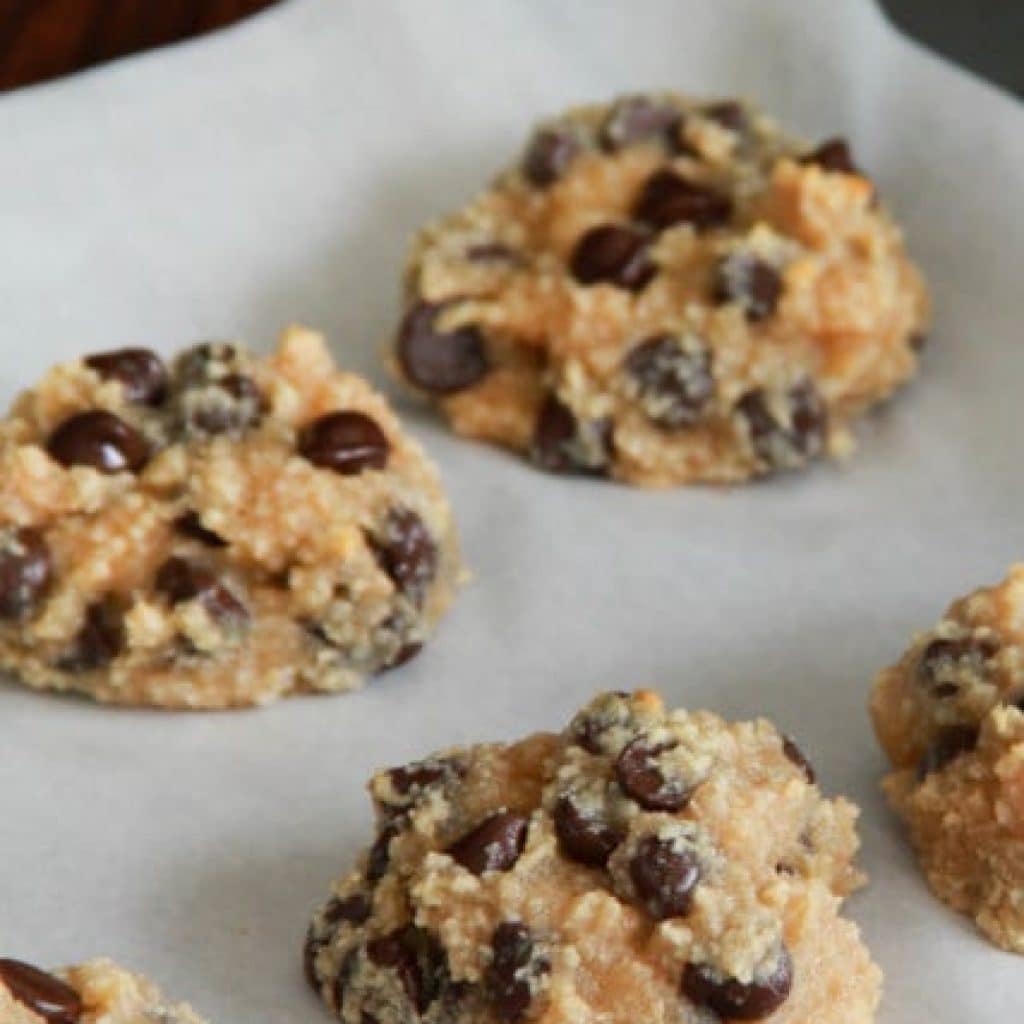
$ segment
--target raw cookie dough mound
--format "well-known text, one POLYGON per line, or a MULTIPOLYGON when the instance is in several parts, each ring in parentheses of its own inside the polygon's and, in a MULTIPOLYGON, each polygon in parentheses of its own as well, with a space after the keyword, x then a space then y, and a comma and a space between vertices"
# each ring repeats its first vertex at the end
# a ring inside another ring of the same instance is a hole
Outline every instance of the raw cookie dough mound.
POLYGON ((933 630, 918 636, 897 664, 879 673, 870 705, 876 733, 894 768, 883 784, 890 801, 904 819, 928 881, 936 895, 956 909, 971 915, 985 935, 1002 948, 1024 954, 1024 565, 1016 565, 1004 581, 956 600, 933 630))
POLYGON ((602 694, 577 714, 563 734, 536 734, 512 745, 490 744, 454 749, 376 775, 371 782, 379 834, 355 870, 335 884, 332 897, 315 915, 304 946, 307 977, 333 1012, 349 1024, 536 1021, 617 1024, 710 1024, 721 1019, 826 1024, 860 1024, 874 1019, 881 979, 853 924, 839 915, 841 900, 863 880, 851 863, 856 849, 855 808, 843 799, 823 799, 812 769, 793 743, 765 721, 731 724, 708 712, 665 711, 657 693, 602 694))
POLYGON ((193 708, 257 704, 294 691, 340 691, 415 655, 451 602, 460 571, 452 516, 435 470, 386 404, 360 377, 336 370, 320 335, 292 327, 273 356, 260 360, 235 344, 209 343, 187 350, 168 368, 148 350, 111 351, 58 367, 17 400, 0 429, 0 663, 32 686, 81 691, 102 701, 193 708))
POLYGON ((735 102, 702 104, 674 94, 656 94, 572 110, 536 130, 520 162, 462 211, 421 231, 412 245, 406 283, 406 311, 395 342, 396 365, 409 384, 436 399, 457 432, 523 451, 547 471, 601 474, 648 487, 700 481, 731 482, 803 465, 821 453, 840 455, 851 447, 849 423, 915 373, 926 315, 925 286, 905 252, 901 235, 840 139, 812 149, 785 136, 753 107, 735 102))
POLYGON ((205 1024, 186 1004, 169 1004, 153 984, 141 976, 129 973, 108 960, 99 959, 51 973, 15 960, 0 959, 0 1023, 5 1024, 205 1024))

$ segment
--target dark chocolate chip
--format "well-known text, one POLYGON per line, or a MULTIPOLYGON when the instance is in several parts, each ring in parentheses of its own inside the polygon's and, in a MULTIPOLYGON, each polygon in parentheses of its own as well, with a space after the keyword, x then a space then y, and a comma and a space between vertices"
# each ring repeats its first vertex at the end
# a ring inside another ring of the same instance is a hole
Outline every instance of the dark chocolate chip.
POLYGON ((43 535, 36 529, 24 527, 0 532, 0 619, 15 620, 24 618, 39 605, 50 585, 53 575, 53 567, 50 552, 43 535))
POLYGON ((83 623, 69 652, 58 661, 58 668, 73 673, 93 671, 104 667, 112 662, 124 649, 126 642, 126 632, 122 607, 117 600, 111 598, 91 604, 86 610, 83 623))
POLYGON ((429 789, 446 780, 451 773, 452 766, 451 762, 436 761, 438 762, 419 762, 391 769, 388 773, 389 780, 393 789, 403 796, 411 795, 415 797, 425 790, 429 789))
POLYGON ((783 734, 782 739, 782 748, 785 755, 796 767, 800 769, 808 783, 813 785, 816 781, 816 773, 812 764, 794 740, 790 736, 783 734))
POLYGON ((265 398, 252 378, 242 374, 232 373, 198 388, 187 404, 185 428, 188 434, 202 437, 242 432, 258 425, 268 407, 265 398))
POLYGON ((847 141, 841 138, 832 138, 820 144, 816 149, 803 155, 800 159, 800 163, 819 166, 824 170, 832 173, 855 174, 861 173, 855 164, 847 141))
POLYGON ((373 940, 367 944, 366 950, 369 960, 377 966, 391 969, 397 974, 407 997, 419 1014, 423 1014, 441 993, 448 980, 447 959, 443 949, 435 938, 427 932, 412 925, 407 925, 382 937, 373 940))
POLYGON ((713 293, 713 300, 719 304, 735 302, 743 309, 746 319, 751 322, 759 322, 774 313, 783 290, 782 276, 775 267, 751 254, 742 252, 736 252, 722 259, 717 267, 713 293))
POLYGON ((613 728, 627 725, 632 717, 629 706, 623 702, 628 701, 630 694, 620 691, 610 695, 620 699, 614 702, 604 700, 584 709, 575 715, 569 726, 569 733, 572 741, 590 753, 597 755, 611 753, 605 746, 606 734, 613 728))
POLYGON ((385 469, 390 451, 390 442, 381 427, 370 417, 358 411, 338 411, 323 416, 307 425, 300 431, 297 444, 298 453, 315 465, 343 475, 356 475, 368 469, 385 469))
POLYGON ((553 126, 539 129, 533 136, 527 146, 522 163, 523 174, 531 184, 543 188, 559 179, 582 150, 582 144, 578 134, 569 126, 553 126))
POLYGON ((209 547, 221 549, 229 543, 216 533, 204 526, 200 514, 194 510, 189 510, 176 519, 174 524, 176 529, 181 535, 197 541, 209 547))
POLYGON ((125 399, 130 402, 155 406, 161 404, 166 396, 168 387, 168 376, 163 361, 151 350, 143 348, 127 348, 92 355, 85 358, 84 363, 105 379, 114 379, 121 382, 125 399))
POLYGON ((531 980, 550 969, 547 959, 535 955, 535 942, 528 928, 520 922, 503 922, 496 927, 491 940, 492 958, 485 974, 485 988, 490 1006, 498 1019, 512 1024, 525 1016, 532 1000, 531 980))
POLYGON ((66 467, 87 466, 106 474, 122 472, 138 472, 150 458, 150 445, 138 431, 115 415, 105 410, 93 410, 73 415, 62 422, 52 433, 47 443, 47 450, 52 457, 66 467))
POLYGON ((920 352, 926 347, 928 340, 928 334, 919 331, 911 334, 908 340, 911 349, 916 352, 920 352))
POLYGON ((48 1024, 77 1024, 83 1012, 82 1000, 77 992, 66 983, 52 975, 24 962, 6 958, 0 960, 0 980, 7 988, 12 996, 32 1013, 40 1017, 48 1024))
POLYGON ((437 572, 439 556, 438 548, 426 525, 417 513, 405 507, 392 507, 387 513, 381 530, 367 538, 379 566, 392 580, 400 591, 419 605, 437 572))
POLYGON ((986 661, 995 656, 999 649, 999 644, 994 638, 969 636, 956 638, 937 638, 928 643, 922 652, 918 664, 918 675, 922 682, 931 689, 933 695, 941 699, 952 697, 960 690, 956 680, 947 677, 956 675, 965 670, 977 674, 983 673, 986 661))
POLYGON ((344 922, 356 925, 364 923, 370 915, 371 907, 369 899, 360 892, 351 896, 343 898, 332 898, 325 907, 323 913, 324 918, 329 924, 334 925, 344 922))
POLYGON ((681 346, 679 338, 664 333, 648 338, 632 349, 624 363, 624 369, 638 389, 640 403, 647 416, 660 427, 671 429, 693 426, 700 420, 714 393, 710 353, 704 347, 691 349, 681 346))
POLYGON ((178 556, 172 556, 158 570, 155 582, 155 590, 167 598, 171 605, 198 599, 212 618, 227 625, 238 625, 248 619, 247 609, 211 569, 178 556))
POLYGON ((602 146, 610 150, 616 150, 626 146, 645 141, 661 141, 674 150, 679 140, 679 131, 684 119, 681 111, 669 102, 645 96, 630 96, 621 99, 615 103, 606 120, 601 133, 602 146))
POLYGON ((694 850, 685 847, 680 850, 673 841, 662 839, 655 835, 649 835, 640 841, 629 863, 629 874, 638 898, 649 914, 657 920, 673 917, 685 916, 691 909, 694 893, 701 876, 700 863, 694 850))
POLYGON ((608 824, 599 814, 586 814, 570 794, 559 797, 553 812, 554 827, 562 852, 572 860, 589 866, 602 867, 606 865, 610 856, 622 840, 622 835, 608 824))
POLYGON ((402 646, 386 663, 382 665, 379 671, 387 671, 398 668, 417 657, 421 652, 424 645, 420 642, 409 642, 402 646))
POLYGON ((703 116, 732 131, 745 132, 749 126, 748 117, 742 104, 733 100, 729 100, 707 105, 701 111, 703 116))
POLYGON ((769 469, 782 469, 794 467, 821 453, 824 447, 827 425, 827 410, 818 392, 809 380, 793 386, 787 396, 791 421, 788 426, 777 420, 770 407, 764 392, 759 390, 747 393, 737 404, 737 411, 746 422, 753 448, 758 458, 769 469))
POLYGON ((609 284, 632 291, 641 291, 657 273, 657 266, 650 258, 649 250, 652 238, 647 230, 626 224, 603 224, 589 230, 579 239, 571 256, 570 269, 576 280, 583 285, 609 284))
POLYGON ((923 781, 928 775, 941 771, 961 755, 973 751, 977 744, 980 731, 976 725, 949 725, 940 731, 927 749, 918 766, 917 773, 918 781, 923 781))
POLYGON ((520 815, 507 811, 500 811, 492 815, 448 847, 447 852, 455 861, 474 874, 479 875, 487 871, 508 871, 513 867, 524 849, 527 837, 528 819, 520 815))
POLYGON ((682 993, 696 1005, 708 1008, 727 1020, 757 1020, 766 1017, 783 1005, 790 993, 793 981, 793 964, 788 952, 783 946, 775 967, 768 976, 758 977, 748 983, 724 976, 706 964, 690 964, 685 968, 682 981, 682 993))
POLYGON ((432 393, 449 394, 464 390, 478 383, 488 372, 490 367, 483 335, 475 325, 465 325, 446 331, 435 330, 435 321, 450 303, 436 303, 418 302, 406 313, 398 333, 396 343, 397 357, 405 375, 412 384, 432 393))
POLYGON ((376 884, 386 873, 390 864, 390 843, 399 833, 398 824, 393 822, 383 827, 369 850, 366 872, 366 877, 371 884, 376 884))
POLYGON ((583 423, 578 421, 572 411, 554 395, 549 395, 542 406, 535 427, 529 451, 531 460, 547 472, 601 475, 606 471, 613 445, 611 420, 605 419, 583 423))
POLYGON ((616 779, 624 792, 646 810, 655 811, 677 811, 686 806, 692 794, 692 788, 677 779, 667 778, 658 763, 658 756, 674 748, 674 743, 651 744, 647 737, 641 735, 625 747, 620 754, 615 765, 616 779))
POLYGON ((727 224, 732 216, 732 201, 728 196, 711 187, 690 182, 672 170, 663 169, 654 173, 644 185, 633 207, 633 217, 655 230, 664 230, 680 224, 691 224, 699 233, 727 224))

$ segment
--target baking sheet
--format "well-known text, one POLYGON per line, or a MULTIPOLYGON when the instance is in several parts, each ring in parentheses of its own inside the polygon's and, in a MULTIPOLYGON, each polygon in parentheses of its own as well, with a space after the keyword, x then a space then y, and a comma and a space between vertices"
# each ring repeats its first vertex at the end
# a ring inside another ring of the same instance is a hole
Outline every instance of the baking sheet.
POLYGON ((870 678, 957 593, 999 575, 1024 549, 1021 431, 1024 118, 1017 103, 902 40, 868 1, 728 0, 338 2, 298 0, 221 35, 0 100, 0 396, 5 401, 53 361, 98 348, 146 343, 164 351, 202 337, 241 336, 263 349, 292 318, 325 328, 341 361, 394 391, 381 368, 378 345, 392 331, 405 237, 422 220, 459 203, 517 151, 533 118, 571 103, 647 87, 754 96, 811 139, 844 132, 900 217, 934 287, 936 324, 921 380, 865 424, 852 462, 742 489, 639 493, 600 482, 545 477, 499 451, 454 441, 433 417, 403 402, 406 420, 443 468, 476 579, 423 657, 355 696, 290 700, 265 711, 187 715, 113 710, 0 684, 0 952, 51 965, 104 953, 145 971, 220 1024, 286 1024, 327 1019, 299 977, 298 954, 308 914, 366 838, 370 815, 361 784, 374 766, 402 762, 439 746, 559 726, 597 688, 660 684, 671 703, 712 707, 731 717, 767 714, 801 739, 826 786, 863 804, 863 861, 874 883, 848 905, 887 974, 882 1024, 1008 1020, 1024 999, 1024 960, 994 950, 929 895, 876 788, 882 765, 864 710, 870 678))

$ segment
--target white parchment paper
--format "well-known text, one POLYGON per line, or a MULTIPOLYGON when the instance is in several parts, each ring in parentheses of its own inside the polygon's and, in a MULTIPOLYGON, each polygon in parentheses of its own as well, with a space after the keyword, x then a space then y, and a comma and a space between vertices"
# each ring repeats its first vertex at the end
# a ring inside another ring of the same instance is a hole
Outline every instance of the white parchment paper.
POLYGON ((876 787, 883 766, 864 711, 870 679, 959 592, 996 577, 1024 551, 1023 409, 1024 117, 1017 103, 902 40, 867 0, 558 0, 297 0, 224 34, 0 100, 0 396, 5 402, 53 361, 104 347, 145 344, 167 351, 202 337, 241 336, 262 349, 293 318, 325 328, 341 361, 388 387, 378 348, 393 326, 406 235, 423 220, 461 202, 517 152, 533 118, 571 103, 651 86, 756 98, 811 139, 843 132, 903 222, 934 287, 936 323, 922 378, 861 429, 862 447, 851 463, 741 489, 641 493, 603 483, 546 477, 504 453, 454 440, 433 417, 402 401, 407 421, 442 466, 476 577, 432 647, 406 669, 353 696, 291 700, 264 711, 210 714, 117 711, 0 684, 0 952, 51 965, 104 953, 145 971, 220 1024, 296 1024, 327 1019, 301 980, 297 959, 308 913, 366 839, 370 813, 361 785, 373 766, 401 762, 439 746, 557 727, 596 689, 656 683, 672 703, 714 708, 731 717, 767 714, 801 739, 827 788, 862 803, 863 862, 874 882, 849 905, 886 973, 883 1024, 956 1024, 1016 1019, 1024 1002, 1024 960, 997 952, 930 896, 876 787))

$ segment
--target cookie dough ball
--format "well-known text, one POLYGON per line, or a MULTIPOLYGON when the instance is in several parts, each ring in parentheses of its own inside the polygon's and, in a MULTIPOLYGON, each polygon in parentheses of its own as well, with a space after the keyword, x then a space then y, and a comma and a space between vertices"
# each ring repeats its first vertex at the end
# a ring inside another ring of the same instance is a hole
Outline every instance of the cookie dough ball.
POLYGON ((731 482, 804 465, 817 456, 850 450, 849 423, 915 373, 926 317, 925 285, 904 251, 903 239, 843 140, 831 140, 814 149, 784 135, 755 108, 736 102, 700 103, 676 94, 655 94, 577 109, 538 127, 519 162, 465 209, 421 231, 412 245, 406 283, 406 311, 395 341, 396 366, 409 384, 435 399, 458 433, 520 450, 546 471, 598 474, 649 487, 702 481, 731 482))
POLYGON ((108 960, 100 959, 50 973, 16 960, 0 959, 0 1020, 5 1024, 205 1024, 186 1004, 169 1004, 156 987, 146 979, 127 971, 108 960))
POLYGON ((879 673, 870 705, 876 733, 894 769, 882 784, 891 802, 905 822, 927 880, 937 896, 957 910, 971 915, 984 934, 1002 948, 1024 954, 1024 565, 1016 565, 1004 581, 956 600, 935 628, 918 636, 899 662, 879 673))
POLYGON ((561 734, 537 734, 516 743, 457 748, 376 775, 369 785, 379 821, 377 837, 355 870, 336 883, 330 900, 315 914, 304 948, 307 977, 333 1012, 347 1024, 457 1021, 478 1024, 525 1021, 674 1024, 736 1020, 857 1024, 873 1020, 881 980, 853 924, 839 915, 841 900, 863 880, 853 866, 856 809, 844 800, 823 798, 806 757, 767 721, 730 724, 709 712, 666 712, 657 693, 599 695, 561 734))
POLYGON ((17 400, 0 427, 0 664, 33 686, 78 691, 107 702, 195 708, 258 704, 295 691, 346 691, 373 674, 403 663, 418 651, 452 601, 460 570, 452 516, 435 470, 383 400, 362 378, 335 369, 321 336, 298 327, 286 331, 275 354, 261 360, 236 344, 206 343, 181 353, 170 367, 146 349, 106 352, 58 367, 17 400))

